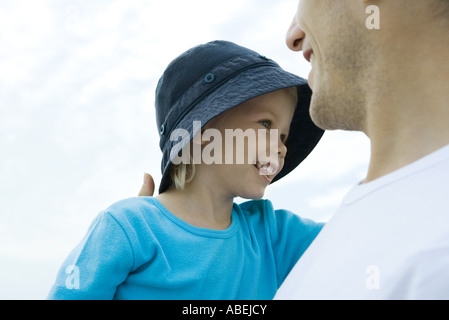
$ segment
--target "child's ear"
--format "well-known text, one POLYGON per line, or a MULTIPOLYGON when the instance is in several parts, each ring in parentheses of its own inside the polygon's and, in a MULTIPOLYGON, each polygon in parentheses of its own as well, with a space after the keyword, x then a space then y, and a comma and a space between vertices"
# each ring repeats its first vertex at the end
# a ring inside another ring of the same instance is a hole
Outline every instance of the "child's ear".
POLYGON ((211 120, 202 127, 201 132, 201 139, 199 136, 199 132, 194 138, 195 143, 196 143, 199 145, 203 146, 210 142, 210 140, 209 139, 205 140, 203 139, 203 135, 206 130, 212 129, 216 129, 217 127, 217 119, 219 119, 219 117, 218 117, 211 120))
POLYGON ((192 141, 193 143, 194 144, 202 146, 206 144, 209 141, 207 141, 202 138, 203 134, 206 129, 207 128, 202 128, 200 132, 197 133, 194 137, 192 141))

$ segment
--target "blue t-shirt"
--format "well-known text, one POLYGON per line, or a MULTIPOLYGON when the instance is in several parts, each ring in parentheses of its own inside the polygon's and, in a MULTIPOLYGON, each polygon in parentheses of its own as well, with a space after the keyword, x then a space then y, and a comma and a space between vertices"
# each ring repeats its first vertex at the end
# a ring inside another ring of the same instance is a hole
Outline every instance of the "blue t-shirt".
POLYGON ((81 243, 72 251, 63 264, 48 297, 50 299, 186 299, 190 300, 203 299, 229 300, 238 299, 272 299, 283 281, 300 257, 318 234, 323 225, 303 218, 284 210, 274 210, 269 200, 251 201, 233 205, 231 226, 224 230, 214 230, 195 227, 181 220, 164 208, 159 201, 152 197, 137 197, 117 202, 97 216, 81 243))

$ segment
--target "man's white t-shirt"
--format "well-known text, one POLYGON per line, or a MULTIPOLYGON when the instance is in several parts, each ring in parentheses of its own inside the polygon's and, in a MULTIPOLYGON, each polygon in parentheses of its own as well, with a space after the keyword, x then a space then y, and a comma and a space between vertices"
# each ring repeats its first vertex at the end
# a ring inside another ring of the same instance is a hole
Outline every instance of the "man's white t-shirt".
POLYGON ((355 186, 345 197, 340 207, 295 266, 278 291, 275 299, 449 299, 449 145, 411 164, 372 182, 355 186))

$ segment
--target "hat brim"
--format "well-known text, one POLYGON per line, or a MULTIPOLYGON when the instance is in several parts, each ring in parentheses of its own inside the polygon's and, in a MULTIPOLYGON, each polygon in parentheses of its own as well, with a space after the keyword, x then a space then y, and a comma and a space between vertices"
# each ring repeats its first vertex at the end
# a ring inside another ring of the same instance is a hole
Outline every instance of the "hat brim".
MULTIPOLYGON (((287 152, 283 168, 277 176, 273 179, 272 183, 276 182, 296 168, 310 153, 321 139, 324 131, 316 126, 311 119, 309 109, 312 92, 306 80, 290 73, 277 66, 264 66, 244 71, 215 90, 198 103, 182 120, 176 127, 188 131, 191 138, 198 132, 194 132, 193 121, 201 121, 202 126, 206 125, 209 121, 226 111, 231 109, 249 100, 267 93, 294 86, 298 87, 298 104, 291 125, 288 141, 286 142, 287 152)), ((169 175, 169 168, 173 159, 166 160, 162 172, 162 178, 159 190, 159 194, 168 189, 171 183, 169 175)), ((169 148, 173 148, 175 143, 179 149, 179 143, 173 141, 169 148)))

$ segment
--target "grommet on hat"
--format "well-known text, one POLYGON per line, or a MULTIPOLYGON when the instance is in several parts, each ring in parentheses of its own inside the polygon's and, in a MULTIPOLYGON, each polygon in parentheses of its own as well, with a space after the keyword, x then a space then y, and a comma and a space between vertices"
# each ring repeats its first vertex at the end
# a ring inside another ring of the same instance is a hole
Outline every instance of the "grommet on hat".
POLYGON ((247 101, 258 96, 282 89, 296 86, 298 90, 298 103, 292 122, 288 139, 286 145, 288 150, 284 163, 284 167, 277 176, 273 179, 272 183, 280 179, 290 172, 306 158, 320 140, 324 132, 313 123, 310 117, 309 110, 311 91, 306 80, 284 70, 275 62, 251 50, 227 41, 214 41, 195 47, 187 51, 171 62, 160 79, 156 89, 156 118, 160 136, 160 147, 163 154, 161 164, 162 178, 158 193, 162 193, 171 186, 169 168, 172 162, 172 151, 175 144, 179 148, 179 142, 169 139, 172 132, 177 129, 184 129, 193 137, 196 133, 193 126, 194 121, 200 121, 203 126, 218 115, 247 101))
POLYGON ((208 73, 205 77, 204 79, 205 83, 212 83, 215 79, 215 75, 212 73, 208 73))

